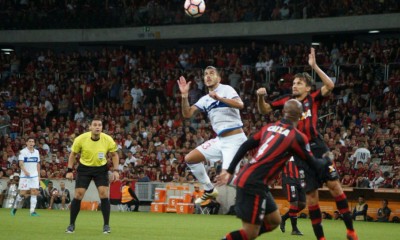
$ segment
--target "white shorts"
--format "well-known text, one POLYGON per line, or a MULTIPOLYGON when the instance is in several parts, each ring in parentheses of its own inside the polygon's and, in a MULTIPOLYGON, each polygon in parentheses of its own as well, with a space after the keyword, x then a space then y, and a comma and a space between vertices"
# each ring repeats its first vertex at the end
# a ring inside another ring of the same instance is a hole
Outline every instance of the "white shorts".
POLYGON ((243 142, 247 140, 246 134, 242 133, 237 134, 225 137, 218 137, 209 140, 198 146, 196 149, 202 153, 206 159, 212 162, 222 161, 222 169, 228 169, 231 162, 237 151, 243 142))
POLYGON ((37 177, 28 178, 22 177, 19 181, 19 185, 18 189, 21 190, 39 189, 39 178, 37 177))

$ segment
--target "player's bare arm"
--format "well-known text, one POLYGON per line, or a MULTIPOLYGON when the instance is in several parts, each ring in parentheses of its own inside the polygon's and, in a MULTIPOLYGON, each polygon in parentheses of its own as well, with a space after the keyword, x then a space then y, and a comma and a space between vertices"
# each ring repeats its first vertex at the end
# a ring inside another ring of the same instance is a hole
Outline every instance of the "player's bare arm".
POLYGON ((271 112, 272 110, 272 108, 270 104, 268 104, 265 100, 266 95, 267 97, 267 93, 266 88, 260 88, 256 91, 257 95, 257 104, 259 113, 263 114, 267 114, 271 112))
POLYGON ((40 172, 41 166, 40 168, 40 163, 37 164, 38 177, 39 181, 41 180, 40 177, 40 172))
POLYGON ((183 117, 188 118, 192 117, 196 112, 198 110, 196 106, 190 106, 188 99, 188 95, 190 87, 191 82, 186 82, 186 80, 182 75, 177 81, 181 94, 182 101, 181 102, 182 113, 183 117))
POLYGON ((118 152, 112 152, 110 153, 111 155, 112 161, 114 169, 113 174, 113 178, 112 180, 114 181, 119 179, 119 173, 118 171, 114 171, 118 169, 119 161, 119 157, 118 152))
POLYGON ((323 71, 320 69, 316 62, 315 53, 315 49, 313 48, 311 48, 308 61, 309 64, 312 68, 318 75, 321 79, 323 83, 323 85, 321 88, 321 92, 322 96, 326 96, 330 94, 334 88, 334 84, 330 77, 323 71))
POLYGON ((22 172, 23 171, 25 175, 25 176, 29 177, 30 175, 30 174, 26 169, 24 165, 24 162, 23 161, 19 161, 19 165, 22 172))
POLYGON ((225 98, 220 97, 215 91, 210 91, 209 94, 210 97, 218 101, 222 102, 226 104, 230 107, 239 109, 243 109, 244 108, 244 104, 240 97, 235 98, 231 99, 225 98))
POLYGON ((78 153, 75 153, 71 151, 70 156, 69 154, 68 165, 68 171, 66 175, 66 178, 70 180, 74 179, 73 178, 72 168, 73 168, 77 154, 78 153))

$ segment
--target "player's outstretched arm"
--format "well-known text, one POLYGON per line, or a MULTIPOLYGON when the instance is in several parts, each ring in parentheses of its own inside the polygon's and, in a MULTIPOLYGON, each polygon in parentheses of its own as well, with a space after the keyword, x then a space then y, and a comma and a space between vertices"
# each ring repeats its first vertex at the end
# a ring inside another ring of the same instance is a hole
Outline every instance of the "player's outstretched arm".
POLYGON ((308 59, 309 64, 312 68, 317 74, 321 79, 323 83, 323 85, 321 88, 321 92, 322 96, 325 96, 329 94, 334 88, 334 83, 331 79, 324 71, 320 69, 316 62, 315 53, 315 49, 313 48, 312 47, 309 56, 309 61, 308 59))
POLYGON ((182 102, 181 100, 182 115, 183 117, 188 118, 192 117, 194 113, 198 110, 196 106, 190 106, 188 99, 188 95, 190 87, 191 82, 186 82, 186 80, 182 75, 177 81, 181 94, 182 102))

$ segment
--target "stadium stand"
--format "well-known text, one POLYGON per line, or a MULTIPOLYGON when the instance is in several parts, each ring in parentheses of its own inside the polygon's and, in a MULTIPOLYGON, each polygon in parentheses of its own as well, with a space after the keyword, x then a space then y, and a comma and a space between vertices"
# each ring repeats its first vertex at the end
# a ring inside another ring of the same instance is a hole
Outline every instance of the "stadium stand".
MULTIPOLYGON (((8 178, 18 171, 17 156, 27 136, 35 136, 39 139, 38 147, 43 160, 41 178, 61 179, 65 176, 68 154, 74 137, 87 130, 87 121, 96 115, 103 116, 105 132, 113 136, 120 149, 120 167, 121 179, 136 179, 147 177, 154 182, 195 183, 183 160, 185 154, 200 143, 212 137, 214 133, 209 129, 206 116, 199 115, 189 121, 182 120, 179 108, 180 98, 175 81, 183 74, 196 83, 190 93, 191 104, 205 92, 201 76, 201 69, 208 65, 214 65, 222 71, 223 82, 236 87, 245 103, 246 108, 241 112, 245 131, 248 136, 266 122, 274 121, 280 117, 279 111, 264 117, 256 112, 254 91, 260 86, 267 86, 270 100, 282 94, 290 93, 293 72, 310 70, 306 63, 309 46, 303 42, 283 43, 242 42, 238 40, 227 45, 210 43, 204 48, 199 45, 177 49, 173 47, 161 49, 149 47, 143 50, 134 49, 127 45, 119 47, 102 46, 70 50, 52 46, 38 50, 26 48, 0 54, 0 142, 1 166, 0 177, 8 178)), ((332 95, 321 110, 319 125, 326 141, 336 156, 337 167, 342 177, 348 174, 354 187, 379 188, 400 189, 400 45, 398 35, 388 37, 366 38, 351 41, 341 39, 316 46, 317 61, 330 77, 334 78, 336 87, 332 95), (352 154, 362 142, 370 152, 372 159, 359 170, 353 161, 352 154), (372 184, 378 175, 384 180, 380 186, 372 184)), ((14 4, 14 1, 0 1, 0 29, 54 29, 165 25, 209 23, 266 21, 290 19, 319 18, 400 12, 398 1, 352 1, 347 5, 348 1, 288 1, 289 14, 282 15, 285 4, 269 5, 270 1, 221 1, 209 2, 207 14, 197 20, 182 17, 181 5, 173 1, 109 1, 104 5, 98 1, 81 1, 52 1, 28 1, 28 5, 14 4)), ((221 166, 217 165, 207 166, 212 178, 221 166)), ((273 185, 280 185, 279 175, 273 185)))

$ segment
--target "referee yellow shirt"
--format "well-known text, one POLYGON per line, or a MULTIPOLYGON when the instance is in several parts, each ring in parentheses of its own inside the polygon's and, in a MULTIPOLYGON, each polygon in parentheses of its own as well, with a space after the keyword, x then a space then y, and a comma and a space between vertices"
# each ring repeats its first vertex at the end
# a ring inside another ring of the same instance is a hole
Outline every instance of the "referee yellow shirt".
POLYGON ((116 152, 118 149, 117 145, 111 136, 104 133, 100 133, 100 139, 96 141, 91 139, 91 132, 87 132, 78 136, 74 141, 71 150, 75 153, 80 154, 80 163, 86 166, 102 166, 108 163, 107 162, 106 156, 108 152, 116 152))

